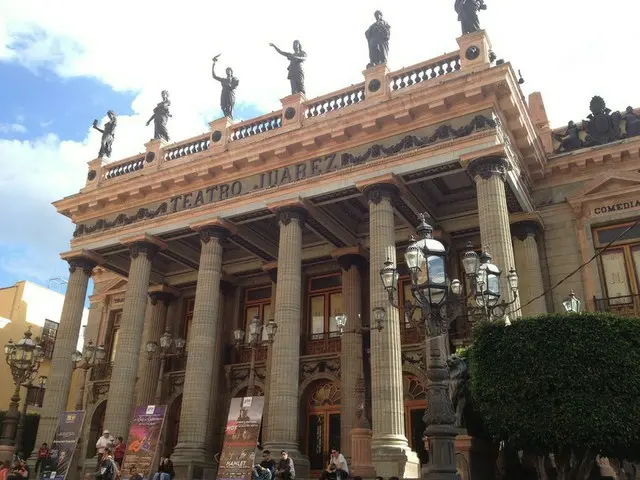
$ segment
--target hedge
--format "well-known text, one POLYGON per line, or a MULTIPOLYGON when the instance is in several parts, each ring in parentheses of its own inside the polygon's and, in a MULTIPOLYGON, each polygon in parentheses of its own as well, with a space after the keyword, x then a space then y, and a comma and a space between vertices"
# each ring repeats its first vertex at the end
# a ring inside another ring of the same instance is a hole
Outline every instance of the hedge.
POLYGON ((577 452, 589 450, 615 457, 639 458, 640 447, 640 319, 587 313, 583 314, 552 314, 513 322, 509 327, 499 323, 484 324, 475 329, 473 345, 467 353, 470 371, 470 389, 475 409, 479 411, 488 432, 518 450, 528 450, 544 454, 568 450, 577 452))

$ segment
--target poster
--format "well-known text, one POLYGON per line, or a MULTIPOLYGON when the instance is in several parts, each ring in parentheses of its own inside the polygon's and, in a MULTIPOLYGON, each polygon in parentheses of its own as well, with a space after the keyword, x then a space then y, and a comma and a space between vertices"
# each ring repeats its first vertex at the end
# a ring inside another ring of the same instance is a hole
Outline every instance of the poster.
POLYGON ((56 433, 47 458, 42 469, 41 478, 43 479, 64 480, 67 475, 76 447, 81 434, 85 413, 84 411, 74 411, 70 412, 62 412, 59 418, 56 433))
POLYGON ((255 451, 258 442, 264 405, 264 396, 256 397, 235 398, 231 401, 225 433, 223 447, 220 458, 217 476, 217 480, 234 479, 243 479, 250 480, 252 476, 252 470, 255 463, 255 451))
POLYGON ((146 479, 150 477, 154 472, 151 471, 158 447, 167 408, 164 406, 137 406, 130 425, 125 454, 121 471, 122 478, 128 478, 131 466, 136 466, 138 473, 146 479))

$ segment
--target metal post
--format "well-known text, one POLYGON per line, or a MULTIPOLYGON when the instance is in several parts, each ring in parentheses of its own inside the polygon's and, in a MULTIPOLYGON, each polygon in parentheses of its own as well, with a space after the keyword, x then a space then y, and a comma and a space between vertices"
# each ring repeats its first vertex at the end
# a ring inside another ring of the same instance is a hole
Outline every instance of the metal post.
POLYGON ((15 445, 14 439, 15 439, 16 432, 19 414, 18 410, 20 398, 20 383, 17 383, 16 387, 10 401, 9 409, 4 418, 2 432, 0 439, 0 445, 4 445, 11 446, 15 445))
POLYGON ((160 364, 158 380, 156 388, 155 398, 154 400, 156 405, 160 405, 162 398, 162 387, 166 360, 166 356, 163 352, 160 357, 160 364))
MULTIPOLYGON (((15 440, 15 452, 21 456, 23 459, 25 454, 24 449, 24 433, 26 422, 27 406, 28 408, 27 399, 27 395, 25 395, 22 411, 20 416, 17 430, 15 440)), ((27 392, 30 385, 29 383, 27 387, 27 392)))

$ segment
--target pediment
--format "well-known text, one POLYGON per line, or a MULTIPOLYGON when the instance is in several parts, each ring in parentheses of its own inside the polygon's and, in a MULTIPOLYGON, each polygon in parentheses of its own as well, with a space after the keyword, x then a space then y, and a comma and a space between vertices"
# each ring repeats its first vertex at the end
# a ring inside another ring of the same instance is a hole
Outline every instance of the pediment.
POLYGON ((107 295, 113 293, 121 292, 126 289, 127 283, 126 279, 119 278, 112 280, 100 294, 107 295))
POLYGON ((640 173, 634 172, 627 172, 623 174, 609 174, 598 177, 584 187, 585 188, 575 196, 576 199, 583 197, 603 197, 620 194, 627 189, 632 188, 640 188, 640 173))

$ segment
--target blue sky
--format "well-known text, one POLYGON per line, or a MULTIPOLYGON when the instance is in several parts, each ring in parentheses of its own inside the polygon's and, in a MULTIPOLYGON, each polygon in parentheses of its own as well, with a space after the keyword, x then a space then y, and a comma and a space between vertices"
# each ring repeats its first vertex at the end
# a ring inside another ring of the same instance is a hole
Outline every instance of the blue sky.
MULTIPOLYGON (((50 202, 76 192, 84 185, 88 162, 97 156, 99 137, 90 127, 94 117, 102 123, 109 108, 120 116, 112 160, 142 152, 152 130, 144 125, 164 88, 170 91, 173 117, 168 129, 176 142, 207 131, 209 122, 219 117, 219 87, 211 78, 211 56, 220 53, 219 74, 229 65, 240 79, 235 118, 244 119, 279 108, 281 98, 289 94, 285 60, 268 47, 269 41, 288 51, 294 39, 300 39, 308 57, 306 68, 308 98, 312 98, 361 81, 368 54, 363 33, 373 20, 373 11, 380 7, 392 28, 389 68, 393 70, 456 50, 459 28, 451 1, 406 0, 402 2, 373 2, 367 0, 304 2, 285 0, 239 4, 185 0, 162 7, 149 0, 113 0, 97 14, 96 5, 86 1, 4 0, 0 3, 0 205, 0 287, 25 279, 46 285, 49 278, 69 276, 66 265, 57 258, 60 252, 68 250, 73 227, 70 221, 56 213, 50 202)), ((488 8, 480 17, 498 56, 510 62, 525 75, 524 95, 541 90, 552 125, 559 126, 586 117, 591 96, 600 94, 614 111, 629 105, 640 106, 640 93, 633 79, 638 77, 640 67, 632 55, 640 3, 636 0, 583 0, 578 9, 573 2, 537 0, 526 10, 514 0, 487 0, 488 8)))

